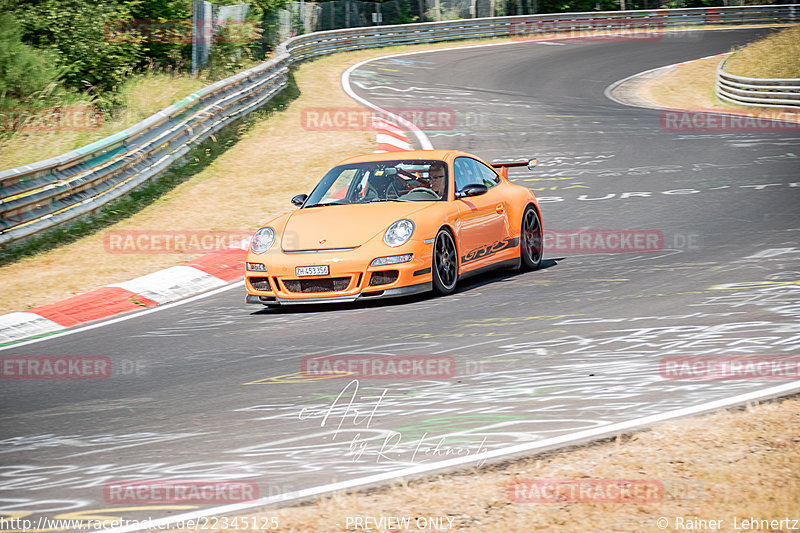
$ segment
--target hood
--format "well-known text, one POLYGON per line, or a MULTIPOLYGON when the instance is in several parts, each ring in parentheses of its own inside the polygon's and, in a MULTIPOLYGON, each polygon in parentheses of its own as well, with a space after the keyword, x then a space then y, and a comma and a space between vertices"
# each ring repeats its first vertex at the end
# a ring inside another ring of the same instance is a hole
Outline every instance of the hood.
POLYGON ((357 247, 364 244, 377 235, 382 235, 389 226, 398 219, 407 218, 426 207, 427 202, 381 202, 368 204, 337 205, 299 209, 291 214, 284 229, 281 242, 282 249, 287 251, 357 247))

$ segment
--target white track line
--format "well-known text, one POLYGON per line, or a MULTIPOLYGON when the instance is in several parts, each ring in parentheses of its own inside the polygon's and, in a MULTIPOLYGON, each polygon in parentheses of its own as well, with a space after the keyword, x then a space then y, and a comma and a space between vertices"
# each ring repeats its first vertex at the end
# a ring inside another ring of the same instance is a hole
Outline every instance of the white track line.
POLYGON ((177 523, 215 515, 228 515, 271 505, 309 498, 330 492, 351 489, 390 481, 400 478, 430 473, 437 470, 464 467, 470 464, 498 458, 592 440, 606 436, 611 436, 676 418, 684 417, 723 408, 736 406, 752 401, 800 392, 800 380, 790 383, 728 398, 627 421, 541 440, 536 442, 516 445, 465 457, 459 457, 427 464, 404 468, 397 470, 319 486, 242 503, 215 507, 144 522, 129 526, 125 526, 104 530, 109 533, 121 533, 136 532, 155 528, 164 529, 177 523))
MULTIPOLYGON (((304 499, 334 491, 350 489, 390 481, 398 478, 428 473, 438 470, 462 467, 472 463, 555 447, 617 434, 668 420, 739 405, 752 401, 767 399, 800 392, 800 380, 790 383, 724 399, 641 418, 527 443, 494 450, 467 457, 460 457, 336 483, 328 484, 243 503, 221 506, 159 519, 149 520, 132 525, 102 530, 111 533, 123 533, 143 531, 156 528, 163 529, 176 523, 210 516, 231 514, 264 506, 304 499)), ((417 136, 423 149, 433 149, 432 145, 426 135, 411 123, 371 103, 357 95, 350 86, 349 77, 353 70, 372 61, 402 56, 443 51, 517 44, 521 42, 510 42, 439 49, 388 55, 363 61, 348 68, 342 76, 342 87, 349 96, 367 107, 396 118, 417 136)), ((48 336, 0 348, 0 351, 39 342, 120 322, 208 297, 245 284, 241 281, 212 291, 176 302, 48 336)))
POLYGON ((1 347, 0 351, 16 348, 40 342, 47 341, 64 336, 97 328, 136 318, 152 313, 182 305, 188 303, 221 293, 231 289, 244 286, 244 281, 242 280, 205 293, 174 302, 161 305, 145 310, 135 312, 89 325, 66 330, 62 332, 1 347))
POLYGON ((355 93, 350 84, 350 75, 352 71, 367 63, 388 57, 394 56, 382 56, 384 57, 365 60, 349 67, 343 74, 341 78, 342 89, 354 100, 369 108, 379 112, 385 117, 390 117, 398 123, 406 127, 407 131, 411 131, 418 140, 422 149, 429 150, 434 148, 427 136, 416 125, 400 116, 390 112, 366 100, 355 93))
MULTIPOLYGON (((371 62, 400 57, 423 54, 499 46, 541 44, 566 44, 564 43, 551 43, 550 41, 584 40, 587 36, 563 36, 542 39, 520 40, 512 40, 505 42, 470 45, 466 46, 453 46, 428 50, 413 51, 386 55, 365 60, 349 67, 342 75, 341 84, 344 91, 354 100, 369 108, 391 117, 407 127, 419 140, 421 148, 426 150, 434 148, 430 140, 425 133, 409 121, 374 104, 355 93, 350 84, 351 73, 358 68, 371 62)), ((668 30, 664 33, 678 33, 695 31, 724 31, 747 30, 753 29, 751 26, 742 28, 704 28, 700 30, 693 28, 668 30)), ((756 26, 759 27, 785 27, 791 25, 774 25, 756 26)), ((606 88, 606 97, 610 89, 606 88)), ((615 86, 624 80, 611 85, 615 86)), ((617 102, 625 105, 629 105, 622 102, 617 102)))
MULTIPOLYGON (((800 392, 800 380, 790 383, 680 409, 627 421, 553 437, 534 442, 497 449, 466 457, 460 457, 330 484, 322 485, 247 502, 216 507, 149 521, 131 526, 126 526, 105 530, 109 533, 125 533, 157 528, 164 529, 169 525, 205 517, 231 514, 276 504, 301 500, 331 492, 356 488, 390 481, 400 478, 424 474, 443 469, 453 469, 488 460, 592 440, 638 429, 672 419, 695 415, 719 409, 736 406, 752 401, 768 399, 800 392)), ((409 127, 423 147, 432 146, 426 135, 412 124, 355 94, 349 83, 350 75, 357 68, 375 60, 432 52, 513 44, 520 44, 515 42, 449 48, 389 55, 363 61, 348 68, 342 76, 342 85, 345 92, 355 100, 370 108, 398 119, 409 127)))
MULTIPOLYGON (((652 109, 678 109, 659 105, 654 103, 648 106, 642 106, 625 102, 618 99, 612 95, 613 90, 624 83, 632 79, 661 70, 666 70, 681 65, 697 61, 725 55, 729 55, 732 53, 723 53, 721 54, 715 54, 699 58, 692 60, 675 63, 668 65, 647 70, 637 73, 615 82, 608 86, 604 91, 604 96, 613 101, 622 105, 632 107, 636 107, 652 109)), ((720 113, 725 113, 725 110, 720 110, 720 113)))
MULTIPOLYGON (((514 41, 463 46, 458 46, 393 54, 365 60, 348 68, 342 76, 342 86, 346 93, 355 100, 370 108, 397 118, 400 122, 406 124, 418 139, 423 149, 432 149, 433 145, 424 133, 406 120, 386 111, 362 98, 355 93, 350 86, 349 79, 351 72, 357 68, 372 61, 419 54, 487 47, 526 44, 546 41, 543 39, 526 41, 514 41)), ((0 348, 0 351, 45 341, 55 338, 112 324, 164 309, 187 303, 213 295, 235 287, 243 286, 244 281, 240 281, 219 289, 183 300, 126 315, 108 320, 104 320, 91 325, 66 330, 59 333, 8 345, 0 348)), ((711 28, 702 31, 721 31, 744 30, 753 28, 711 28)), ((584 37, 555 37, 551 40, 579 39, 584 37)), ((698 31, 695 29, 688 29, 684 30, 669 30, 674 32, 685 31, 698 31)), ((763 27, 783 27, 788 25, 772 25, 763 27)), ((622 102, 618 102, 624 105, 629 105, 622 102)), ((621 80, 618 84, 626 80, 621 80)))

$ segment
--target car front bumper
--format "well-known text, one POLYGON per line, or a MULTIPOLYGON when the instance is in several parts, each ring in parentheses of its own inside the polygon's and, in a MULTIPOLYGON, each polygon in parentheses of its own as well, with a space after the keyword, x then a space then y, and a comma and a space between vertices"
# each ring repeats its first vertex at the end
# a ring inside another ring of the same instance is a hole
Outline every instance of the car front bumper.
POLYGON ((266 265, 266 272, 247 270, 245 275, 246 303, 277 306, 303 304, 340 303, 405 296, 432 290, 431 261, 431 245, 415 246, 410 242, 408 248, 401 247, 388 253, 385 248, 370 252, 364 248, 347 251, 304 253, 285 253, 279 250, 259 255, 249 252, 247 261, 266 265), (388 255, 402 255, 408 253, 413 254, 411 261, 388 265, 370 266, 373 258, 388 255), (326 276, 296 276, 296 266, 328 266, 329 272, 326 276))
POLYGON ((362 301, 405 296, 426 292, 432 290, 432 282, 427 282, 416 285, 376 291, 367 291, 351 296, 315 297, 284 298, 276 297, 272 298, 268 296, 259 296, 252 294, 247 294, 246 299, 246 303, 267 305, 271 306, 292 305, 301 305, 324 304, 347 303, 358 301, 362 301))

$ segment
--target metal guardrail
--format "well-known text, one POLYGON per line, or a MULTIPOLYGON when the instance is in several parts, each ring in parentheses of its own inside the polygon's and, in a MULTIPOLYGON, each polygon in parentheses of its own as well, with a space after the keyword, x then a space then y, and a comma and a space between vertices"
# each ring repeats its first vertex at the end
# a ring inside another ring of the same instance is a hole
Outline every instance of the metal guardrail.
POLYGON ((432 23, 367 27, 317 32, 293 38, 279 45, 274 59, 202 89, 125 130, 68 153, 42 161, 0 172, 0 245, 4 245, 65 223, 98 209, 142 184, 166 172, 169 167, 182 161, 191 148, 224 126, 266 103, 286 86, 289 66, 296 62, 335 52, 396 45, 471 39, 507 37, 526 39, 548 35, 589 36, 597 31, 626 35, 630 38, 657 39, 669 37, 668 30, 712 25, 773 24, 800 22, 800 4, 785 5, 552 14, 458 20, 432 23))
POLYGON ((776 79, 745 77, 731 74, 725 71, 725 65, 729 57, 719 63, 716 73, 715 91, 717 96, 726 101, 741 105, 761 107, 783 107, 800 108, 800 78, 776 79))
POLYGON ((285 87, 288 73, 286 59, 276 59, 201 89, 130 128, 63 155, 0 173, 0 215, 0 244, 5 244, 56 226, 93 211, 164 172, 188 153, 192 147, 229 123, 257 108, 285 87))

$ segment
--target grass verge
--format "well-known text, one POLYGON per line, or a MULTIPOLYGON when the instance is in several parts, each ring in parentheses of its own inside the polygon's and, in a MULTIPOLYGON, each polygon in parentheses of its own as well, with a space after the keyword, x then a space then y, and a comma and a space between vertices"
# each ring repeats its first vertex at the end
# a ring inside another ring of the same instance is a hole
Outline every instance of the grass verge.
MULTIPOLYGON (((663 516, 670 520, 668 531, 675 531, 675 517, 720 518, 731 532, 733 515, 764 518, 790 516, 800 498, 798 490, 800 401, 795 399, 663 424, 653 430, 586 447, 543 455, 464 473, 402 483, 385 489, 323 498, 310 504, 276 509, 259 515, 280 517, 281 531, 345 531, 347 516, 452 516, 460 531, 499 532, 540 530, 567 531, 658 531, 654 521, 663 516), (665 486, 663 501, 645 504, 573 503, 523 504, 509 501, 508 484, 516 479, 557 478, 657 479, 665 486)), ((308 191, 325 169, 345 157, 374 148, 373 132, 308 132, 300 126, 300 112, 307 107, 351 106, 355 105, 341 90, 339 77, 346 66, 367 58, 413 49, 406 47, 339 54, 300 65, 295 71, 299 96, 288 104, 285 111, 255 121, 238 142, 209 160, 209 165, 178 184, 141 211, 109 227, 116 231, 156 229, 222 230, 251 229, 289 208, 288 199, 295 193, 308 191)), ((62 299, 74 294, 170 266, 197 255, 142 254, 120 256, 104 251, 102 233, 97 232, 69 244, 0 268, 0 314, 62 299), (44 296, 38 292, 42 279, 55 279, 44 296)), ((438 48, 455 44, 437 44, 413 48, 438 48)))
MULTIPOLYGON (((371 152, 375 145, 374 131, 312 131, 302 128, 301 113, 306 108, 335 107, 353 108, 357 106, 342 90, 340 76, 346 67, 359 61, 401 51, 442 48, 442 43, 342 53, 303 63, 292 69, 298 94, 282 111, 257 117, 246 130, 237 135, 238 142, 231 143, 219 137, 210 140, 194 158, 187 168, 130 203, 123 202, 118 214, 104 215, 71 233, 52 237, 54 249, 46 251, 17 252, 17 260, 0 267, 0 314, 23 310, 64 299, 108 284, 122 281, 196 258, 201 254, 127 253, 123 255, 105 250, 104 231, 252 231, 272 218, 291 209, 289 199, 296 194, 310 191, 324 173, 337 162, 354 154, 371 152), (40 279, 59 279, 44 295, 39 291, 40 279)), ((485 41, 465 41, 448 46, 467 45, 485 41)))
POLYGON ((135 209, 119 208, 120 214, 92 223, 71 235, 57 235, 50 239, 58 248, 32 255, 19 254, 16 261, 0 267, 0 314, 23 310, 57 301, 113 283, 123 281, 196 258, 200 254, 113 254, 104 249, 102 227, 114 232, 158 230, 249 231, 291 208, 287 200, 297 193, 310 191, 324 171, 345 157, 373 151, 375 133, 367 131, 310 131, 303 129, 300 120, 301 110, 311 107, 356 107, 355 103, 341 90, 340 75, 346 67, 361 60, 407 51, 508 42, 508 38, 394 47, 341 53, 300 64, 293 70, 299 94, 282 112, 259 118, 229 146, 214 138, 201 149, 215 157, 196 156, 196 166, 177 179, 165 182, 134 200, 135 209), (59 283, 50 285, 45 295, 38 288, 42 279, 58 279, 59 283), (142 209, 133 215, 126 216, 137 209, 142 209))
POLYGON ((289 74, 288 85, 281 93, 259 109, 246 117, 227 126, 193 149, 189 154, 185 164, 171 169, 167 174, 147 183, 121 198, 105 206, 94 215, 81 219, 74 223, 38 234, 17 244, 13 243, 0 249, 0 266, 12 263, 22 258, 35 255, 73 242, 134 215, 163 196, 178 185, 190 179, 207 167, 218 157, 239 140, 258 122, 276 112, 284 110, 291 101, 300 95, 293 75, 289 74))
POLYGON ((760 40, 746 45, 735 50, 726 65, 726 71, 732 74, 742 76, 754 78, 800 78, 800 24, 772 34, 760 40))
POLYGON ((0 139, 0 169, 8 169, 60 155, 120 131, 146 118, 206 85, 206 81, 200 78, 184 75, 174 75, 150 71, 132 78, 122 85, 115 96, 120 103, 115 113, 103 115, 103 120, 90 128, 82 127, 88 122, 80 119, 82 113, 91 114, 94 108, 94 101, 79 99, 66 105, 77 118, 74 122, 79 125, 79 129, 53 127, 44 130, 28 129, 5 133, 0 139))
MULTIPOLYGON (((719 100, 714 91, 717 67, 724 60, 726 56, 715 56, 689 62, 672 68, 660 76, 641 83, 638 88, 639 96, 660 106, 691 110, 710 110, 731 111, 756 117, 781 119, 796 122, 800 121, 800 113, 796 110, 767 107, 755 107, 738 105, 719 100)), ((782 69, 773 64, 776 73, 795 72, 795 78, 800 76, 800 57, 800 25, 773 34, 762 41, 758 41, 739 49, 726 64, 726 69, 736 74, 755 78, 761 70, 754 67, 756 54, 763 53, 762 43, 767 43, 774 39, 783 43, 787 36, 797 40, 793 47, 797 49, 797 55, 790 58, 790 54, 777 52, 777 45, 767 48, 775 50, 774 59, 781 61, 782 69), (742 55, 747 58, 742 64, 749 65, 745 71, 733 72, 730 66, 734 58, 742 55)))
POLYGON ((209 68, 194 75, 153 66, 131 75, 114 91, 93 96, 78 92, 66 92, 37 103, 35 108, 9 109, 0 110, 0 170, 16 167, 60 155, 121 131, 139 122, 207 85, 246 69, 255 66, 258 62, 244 58, 233 63, 209 68), (30 116, 25 122, 34 127, 11 128, 23 116, 30 116), (59 121, 46 119, 58 114, 63 118, 59 121))
POLYGON ((443 517, 452 519, 452 526, 444 529, 485 533, 504 533, 522 531, 555 531, 571 533, 637 531, 790 531, 790 527, 742 527, 744 519, 773 520, 800 519, 797 503, 800 499, 800 437, 796 431, 800 420, 800 398, 793 398, 664 423, 651 429, 584 446, 552 452, 459 473, 397 483, 389 488, 326 496, 309 503, 264 510, 247 516, 258 517, 257 524, 276 516, 282 532, 328 533, 366 530, 355 526, 354 518, 409 517, 413 525, 418 517, 443 517), (635 480, 664 487, 659 497, 645 503, 626 501, 611 503, 593 501, 570 502, 555 498, 545 503, 521 503, 514 499, 513 483, 530 480, 635 480), (719 520, 719 527, 696 526, 698 520, 719 520))

